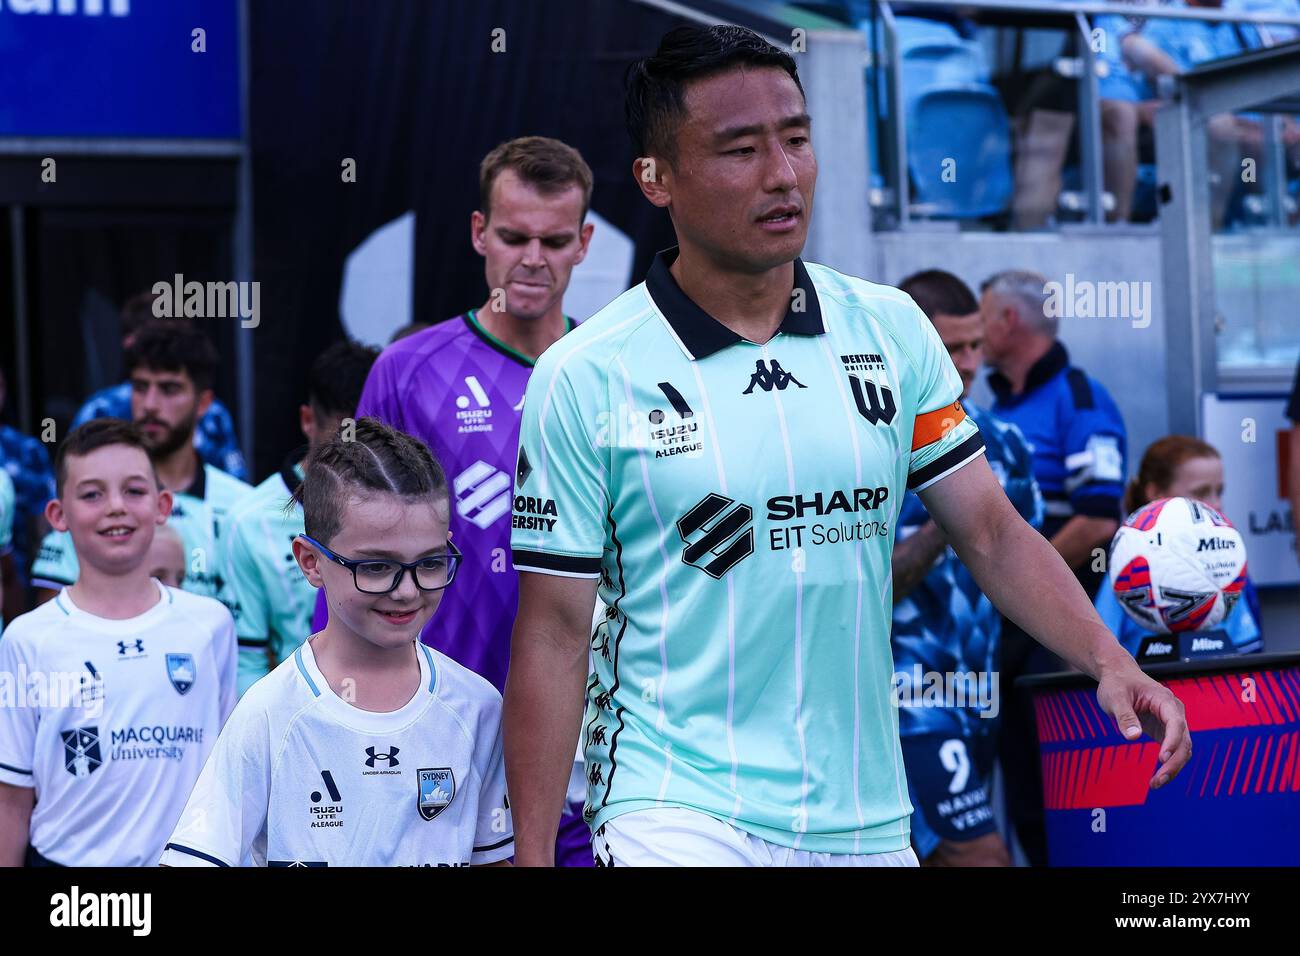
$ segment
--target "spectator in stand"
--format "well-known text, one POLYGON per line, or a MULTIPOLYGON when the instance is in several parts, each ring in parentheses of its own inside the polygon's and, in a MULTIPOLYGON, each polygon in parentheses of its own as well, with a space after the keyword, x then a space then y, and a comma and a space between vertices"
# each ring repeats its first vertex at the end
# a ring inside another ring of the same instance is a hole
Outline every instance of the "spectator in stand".
MULTIPOLYGON (((1159 498, 1184 497, 1200 501, 1221 512, 1224 483, 1223 462, 1217 449, 1205 442, 1189 436, 1171 435, 1154 442, 1143 455, 1137 474, 1129 483, 1125 497, 1125 511, 1130 514, 1159 498)), ((1216 630, 1196 633, 1202 637, 1219 636, 1224 642, 1224 653, 1253 653, 1263 648, 1258 596, 1248 576, 1240 599, 1222 624, 1216 630)), ((1149 659, 1144 653, 1144 643, 1154 635, 1123 611, 1109 583, 1103 583, 1096 595, 1095 606, 1104 623, 1114 632, 1122 645, 1141 663, 1149 659)))
MULTIPOLYGON (((215 396, 194 431, 194 447, 202 461, 213 466, 242 481, 248 481, 247 469, 236 434, 232 415, 215 396)), ((95 418, 111 417, 131 420, 131 382, 125 381, 94 393, 83 405, 72 421, 73 428, 95 418)), ((121 317, 123 333, 122 346, 124 353, 128 352, 136 335, 145 324, 157 321, 152 310, 157 294, 151 292, 136 294, 124 304, 121 317)), ((168 319, 180 325, 191 326, 187 319, 168 319)))

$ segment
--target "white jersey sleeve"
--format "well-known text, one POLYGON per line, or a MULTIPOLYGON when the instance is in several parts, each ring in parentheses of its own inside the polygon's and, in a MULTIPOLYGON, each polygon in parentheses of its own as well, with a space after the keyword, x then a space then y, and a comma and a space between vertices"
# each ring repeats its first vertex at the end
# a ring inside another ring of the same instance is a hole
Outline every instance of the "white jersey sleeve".
MULTIPOLYGON (((34 769, 37 728, 37 709, 31 701, 12 699, 0 706, 0 783, 32 789, 35 785, 34 769)), ((0 675, 7 675, 15 692, 29 687, 28 676, 31 671, 27 649, 11 627, 9 634, 0 639, 0 675)))
POLYGON ((223 727, 234 710, 238 698, 238 647, 235 622, 229 611, 223 606, 222 621, 217 631, 215 653, 218 662, 220 689, 220 717, 223 727))
MULTIPOLYGON (((165 866, 238 866, 251 852, 256 863, 263 863, 272 761, 269 713, 258 701, 259 695, 250 691, 226 722, 159 861, 165 866)), ((233 682, 233 666, 227 676, 233 682)))
POLYGON ((482 777, 482 788, 478 811, 471 865, 483 865, 507 859, 514 854, 513 828, 506 790, 502 742, 499 730, 499 712, 498 708, 495 732, 488 736, 480 736, 476 741, 476 764, 486 754, 486 761, 480 765, 482 777))

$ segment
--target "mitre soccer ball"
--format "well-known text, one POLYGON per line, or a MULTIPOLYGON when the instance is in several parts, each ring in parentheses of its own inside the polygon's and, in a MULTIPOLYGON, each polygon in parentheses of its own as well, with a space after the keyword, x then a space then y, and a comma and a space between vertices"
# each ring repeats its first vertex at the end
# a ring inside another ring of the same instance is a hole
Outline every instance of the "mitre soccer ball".
POLYGON ((1246 578, 1246 553, 1241 535, 1221 513, 1200 501, 1179 497, 1156 500, 1130 515, 1113 538, 1109 555, 1110 585, 1124 612, 1148 630, 1167 634, 1215 627, 1227 617, 1241 594, 1246 578))

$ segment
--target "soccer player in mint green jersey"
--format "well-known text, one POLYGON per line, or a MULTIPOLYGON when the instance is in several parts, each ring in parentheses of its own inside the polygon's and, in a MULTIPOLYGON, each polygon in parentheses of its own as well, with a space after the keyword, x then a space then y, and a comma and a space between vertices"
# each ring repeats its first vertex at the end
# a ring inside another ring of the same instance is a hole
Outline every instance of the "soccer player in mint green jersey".
POLYGON ((239 694, 288 657, 309 634, 317 591, 300 571, 291 546, 296 537, 304 533, 302 507, 289 501, 303 476, 302 463, 307 453, 339 432, 340 423, 354 414, 368 374, 379 353, 375 349, 351 342, 338 342, 323 351, 311 365, 307 403, 299 407, 300 427, 309 444, 288 455, 280 470, 271 475, 242 500, 228 516, 223 532, 227 582, 240 643, 248 652, 240 656, 239 694))
POLYGON ((1036 638, 1100 682, 1098 700, 1130 740, 1145 730, 1162 743, 1152 787, 1169 782, 1191 753, 1182 704, 1117 646, 1059 555, 1011 506, 983 455, 981 436, 960 405, 961 381, 930 321, 901 292, 800 260, 817 180, 810 121, 792 57, 743 28, 691 26, 667 33, 657 53, 628 70, 627 117, 636 146, 633 176, 649 201, 671 215, 679 246, 660 254, 645 279, 543 353, 527 388, 516 473, 512 549, 521 580, 505 711, 506 760, 519 864, 548 865, 575 739, 585 745, 588 819, 599 864, 824 865, 915 865, 907 828, 910 809, 892 694, 890 553, 904 491, 914 489, 984 593, 1036 638), (589 644, 587 627, 598 591, 610 610, 589 644))
MULTIPOLYGON (((172 506, 168 522, 180 536, 186 552, 184 590, 221 601, 234 613, 224 578, 220 527, 228 513, 252 488, 202 460, 193 447, 194 426, 211 402, 218 358, 215 349, 201 331, 185 325, 156 321, 137 332, 124 359, 132 390, 132 418, 142 431, 159 481, 171 492, 172 506)), ((60 588, 74 584, 79 579, 79 564, 70 535, 55 531, 46 536, 31 572, 40 603, 52 598, 60 588)))

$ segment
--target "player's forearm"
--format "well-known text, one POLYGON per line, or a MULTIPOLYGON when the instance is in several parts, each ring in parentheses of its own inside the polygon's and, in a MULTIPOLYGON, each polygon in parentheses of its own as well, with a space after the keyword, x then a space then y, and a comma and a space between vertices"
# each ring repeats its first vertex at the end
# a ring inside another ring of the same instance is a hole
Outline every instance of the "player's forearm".
POLYGON ((1099 680, 1104 670, 1136 665, 1099 618, 1081 585, 1054 547, 1017 514, 1008 502, 990 519, 985 536, 960 547, 954 542, 955 550, 980 587, 999 610, 1031 636, 1078 669, 1099 680), (1017 573, 1008 573, 1008 568, 1017 569, 1017 573))
POLYGON ((30 819, 34 801, 34 791, 30 788, 15 787, 7 784, 0 784, 0 867, 20 867, 24 865, 25 852, 29 837, 30 819))
POLYGON ((1077 570, 1088 564, 1094 557, 1094 551, 1098 548, 1106 550, 1119 525, 1118 520, 1078 515, 1068 520, 1050 540, 1051 545, 1061 556, 1069 568, 1077 570))
POLYGON ((900 541, 896 541, 891 559, 893 578, 893 601, 897 603, 919 584, 933 567, 935 562, 945 549, 948 542, 934 521, 926 521, 915 533, 900 541))
POLYGON ((509 675, 504 698, 503 731, 507 784, 515 833, 516 862, 520 865, 553 865, 555 839, 565 799, 581 722, 586 672, 586 630, 564 635, 553 634, 521 614, 514 629, 509 675))

